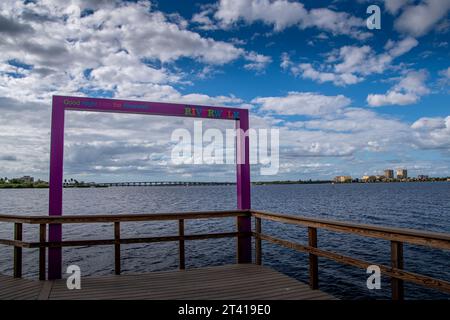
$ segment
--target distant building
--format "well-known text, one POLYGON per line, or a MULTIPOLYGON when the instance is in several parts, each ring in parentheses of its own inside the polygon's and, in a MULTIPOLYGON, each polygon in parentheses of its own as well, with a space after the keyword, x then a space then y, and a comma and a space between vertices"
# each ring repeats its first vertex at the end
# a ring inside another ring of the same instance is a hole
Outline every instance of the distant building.
POLYGON ((393 179, 394 177, 394 170, 390 169, 386 169, 385 171, 384 169, 384 175, 386 179, 393 179))
POLYGON ((24 183, 34 183, 34 178, 30 176, 24 176, 19 179, 20 180, 24 183))
POLYGON ((340 183, 345 183, 352 182, 352 177, 350 176, 336 176, 334 179, 335 182, 340 183))
POLYGON ((374 182, 378 179, 377 178, 376 176, 372 176, 366 175, 362 177, 362 181, 365 182, 374 182))
POLYGON ((418 175, 418 180, 428 180, 429 178, 429 176, 427 175, 418 175))
POLYGON ((405 169, 397 169, 397 179, 407 179, 408 175, 407 177, 407 170, 405 169))

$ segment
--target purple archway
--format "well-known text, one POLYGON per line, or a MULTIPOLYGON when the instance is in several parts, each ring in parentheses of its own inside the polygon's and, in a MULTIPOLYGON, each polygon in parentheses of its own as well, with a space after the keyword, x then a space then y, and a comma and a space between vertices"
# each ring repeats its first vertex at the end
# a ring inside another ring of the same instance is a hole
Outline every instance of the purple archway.
MULTIPOLYGON (((249 150, 249 137, 245 134, 249 128, 248 110, 244 109, 165 103, 122 100, 64 96, 53 96, 52 107, 51 144, 49 190, 49 216, 62 216, 63 172, 64 126, 65 110, 101 112, 128 113, 149 115, 172 116, 213 119, 230 120, 235 121, 238 130, 237 139, 236 165, 237 181, 237 209, 250 209, 251 205, 250 196, 250 173, 249 150)), ((62 252, 61 247, 49 248, 48 279, 55 279, 61 278, 62 272, 62 252)), ((251 237, 239 237, 238 242, 238 263, 251 263, 251 237)), ((49 227, 49 242, 58 242, 62 241, 62 225, 52 223, 49 227)), ((250 217, 238 217, 238 232, 251 232, 251 222, 250 217)))

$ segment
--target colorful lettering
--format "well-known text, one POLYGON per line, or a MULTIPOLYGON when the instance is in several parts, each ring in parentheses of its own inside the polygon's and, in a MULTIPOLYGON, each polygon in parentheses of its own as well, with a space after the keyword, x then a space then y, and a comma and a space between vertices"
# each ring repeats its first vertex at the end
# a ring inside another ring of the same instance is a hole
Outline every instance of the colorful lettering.
POLYGON ((65 99, 64 101, 64 105, 80 105, 80 101, 78 100, 71 100, 65 99))

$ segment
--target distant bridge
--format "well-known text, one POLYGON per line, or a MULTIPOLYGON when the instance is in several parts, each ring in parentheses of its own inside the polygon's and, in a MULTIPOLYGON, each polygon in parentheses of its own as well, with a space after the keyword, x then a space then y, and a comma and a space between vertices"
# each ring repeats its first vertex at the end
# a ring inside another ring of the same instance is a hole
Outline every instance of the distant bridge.
POLYGON ((139 182, 133 181, 135 182, 118 182, 100 183, 96 183, 96 186, 113 187, 117 186, 120 187, 126 187, 147 186, 206 186, 229 185, 233 185, 236 183, 228 182, 194 182, 172 181, 143 181, 139 182))

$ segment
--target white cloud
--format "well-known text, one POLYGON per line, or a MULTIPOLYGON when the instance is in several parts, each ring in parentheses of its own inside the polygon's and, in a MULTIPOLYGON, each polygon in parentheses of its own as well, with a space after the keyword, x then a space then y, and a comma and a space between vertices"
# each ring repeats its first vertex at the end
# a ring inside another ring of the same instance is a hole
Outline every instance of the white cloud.
POLYGON ((326 82, 331 82, 337 85, 351 85, 362 81, 368 76, 372 74, 380 74, 390 67, 394 59, 408 52, 413 48, 418 45, 418 40, 408 37, 397 42, 389 40, 386 44, 383 52, 378 54, 370 47, 366 45, 362 46, 344 46, 329 53, 325 63, 316 68, 310 63, 302 63, 297 65, 290 63, 292 74, 321 83, 326 82))
POLYGON ((289 68, 292 64, 292 62, 288 53, 287 52, 283 52, 281 55, 281 60, 280 67, 285 70, 289 68))
POLYGON ((439 72, 440 77, 438 80, 438 85, 443 88, 443 91, 449 93, 450 93, 450 67, 447 68, 440 71, 439 72))
POLYGON ((396 129, 405 129, 406 126, 402 124, 397 120, 381 116, 370 110, 351 107, 353 108, 346 108, 332 117, 314 120, 309 120, 304 122, 304 127, 308 129, 316 129, 339 132, 365 133, 371 131, 372 136, 369 140, 374 140, 373 134, 380 134, 383 129, 390 131, 396 129))
POLYGON ((205 94, 188 94, 180 96, 178 99, 173 99, 171 100, 186 103, 198 104, 203 105, 214 105, 218 106, 229 105, 238 106, 244 103, 243 100, 232 95, 230 96, 216 96, 212 97, 205 94))
POLYGON ((409 126, 395 119, 390 119, 380 115, 370 110, 346 107, 338 112, 334 113, 318 118, 286 123, 280 134, 283 138, 287 152, 298 160, 302 157, 347 157, 347 159, 352 159, 362 152, 374 152, 378 153, 394 151, 401 146, 404 145, 410 141, 410 130, 409 126))
POLYGON ((294 75, 300 75, 304 78, 309 79, 316 81, 320 83, 328 82, 332 82, 336 85, 349 85, 357 83, 363 80, 362 78, 350 73, 341 73, 325 72, 316 70, 310 63, 302 63, 297 66, 293 66, 291 69, 294 75))
POLYGON ((416 103, 420 100, 421 96, 428 94, 430 91, 425 83, 428 74, 424 69, 419 71, 410 71, 394 86, 385 94, 369 94, 367 97, 368 104, 373 107, 377 107, 387 105, 407 105, 416 103))
POLYGON ((218 27, 210 17, 213 13, 215 9, 215 6, 207 5, 202 7, 202 11, 193 15, 191 20, 194 24, 198 25, 197 27, 202 30, 216 30, 220 28, 218 27))
POLYGON ((450 149, 450 116, 446 116, 448 117, 421 118, 416 121, 411 125, 416 142, 417 146, 423 149, 450 149))
MULTIPOLYGON (((200 63, 202 67, 212 68, 241 59, 249 64, 248 68, 261 71, 271 59, 253 51, 249 52, 233 44, 208 38, 187 29, 186 21, 177 14, 166 15, 153 9, 149 2, 127 3, 112 1, 73 1, 69 8, 66 1, 51 0, 27 3, 7 0, 0 3, 0 88, 0 108, 2 112, 0 119, 0 172, 19 175, 27 173, 46 178, 48 167, 50 116, 50 103, 52 94, 73 95, 101 94, 131 99, 183 102, 210 105, 248 106, 242 100, 232 95, 225 94, 214 96, 193 92, 183 93, 174 88, 173 84, 186 84, 184 71, 178 68, 176 61, 181 58, 190 58, 200 63), (93 9, 93 13, 81 17, 79 13, 88 8, 93 9), (11 60, 30 65, 25 68, 11 64, 11 60)), ((163 119, 153 123, 151 134, 136 129, 148 127, 148 119, 102 114, 71 114, 68 118, 66 146, 69 150, 66 169, 71 173, 101 174, 115 172, 122 175, 137 171, 159 174, 164 171, 158 164, 167 160, 166 150, 170 150, 170 133, 175 125, 186 126, 185 122, 175 119, 163 119)))
POLYGON ((445 86, 446 85, 450 84, 450 67, 447 68, 440 71, 439 72, 440 77, 439 82, 441 84, 445 86))
POLYGON ((296 171, 304 171, 299 166, 310 158, 317 159, 317 162, 322 162, 321 158, 330 158, 343 157, 349 161, 357 161, 360 152, 367 152, 393 155, 398 153, 398 157, 412 146, 422 149, 450 149, 450 117, 443 118, 420 119, 414 124, 410 125, 391 116, 382 115, 374 111, 350 106, 350 102, 338 96, 332 97, 322 96, 318 94, 292 92, 285 96, 279 97, 263 97, 257 98, 252 101, 263 109, 272 112, 269 117, 263 118, 256 115, 252 115, 251 122, 253 127, 256 117, 258 127, 265 125, 279 126, 280 130, 282 163, 286 165, 279 170, 296 171), (306 119, 300 121, 286 120, 281 123, 274 122, 273 117, 278 115, 303 115, 306 119), (326 107, 318 110, 314 108, 321 103, 326 107), (427 139, 432 139, 432 142, 427 144, 427 139), (313 106, 308 108, 310 100, 313 106))
POLYGON ((366 23, 363 19, 356 17, 344 12, 338 12, 325 8, 320 8, 316 9, 311 9, 305 22, 299 24, 302 29, 313 27, 326 31, 334 35, 347 35, 359 40, 363 40, 372 36, 372 34, 366 31, 361 31, 365 29, 366 23))
POLYGON ((261 105, 261 110, 274 112, 280 115, 305 115, 312 116, 325 115, 336 112, 338 110, 349 105, 352 101, 343 95, 332 96, 328 96, 310 92, 289 92, 287 96, 281 97, 262 97, 253 99, 252 103, 261 105))
POLYGON ((436 130, 443 129, 447 128, 446 121, 446 120, 450 121, 450 118, 446 119, 439 117, 435 118, 431 118, 423 117, 425 118, 421 118, 414 122, 411 126, 411 128, 419 130, 436 130))
POLYGON ((399 12, 399 10, 407 4, 412 2, 412 0, 384 0, 384 4, 387 11, 392 14, 395 14, 399 12))
POLYGON ((245 64, 244 67, 245 68, 249 70, 261 71, 265 69, 267 65, 271 63, 272 61, 271 57, 262 55, 255 52, 248 52, 250 53, 246 54, 245 59, 249 61, 249 63, 245 64))
POLYGON ((262 72, 272 58, 253 51, 248 52, 232 43, 214 40, 187 29, 187 22, 177 14, 166 14, 154 10, 148 1, 133 2, 99 1, 73 1, 69 7, 66 2, 57 0, 48 0, 41 2, 33 2, 1 1, 0 6, 0 25, 3 37, 0 41, 0 93, 5 97, 16 97, 21 96, 31 101, 50 100, 51 94, 82 94, 86 92, 106 92, 124 97, 150 97, 154 99, 166 99, 172 97, 179 99, 181 95, 171 86, 175 83, 183 83, 185 74, 176 67, 176 60, 183 58, 190 58, 204 64, 203 71, 206 67, 211 75, 218 66, 240 59, 244 59, 246 69, 262 72), (30 65, 32 69, 11 71, 12 66, 7 62, 13 59, 30 65), (95 10, 87 15, 79 15, 87 8, 95 10), (85 71, 89 69, 89 78, 85 77, 85 71))
POLYGON ((450 79, 450 67, 448 67, 448 68, 441 71, 440 74, 444 77, 448 79, 450 79))
POLYGON ((413 48, 418 45, 418 40, 408 37, 397 42, 389 40, 384 47, 385 51, 382 53, 377 54, 368 46, 356 47, 358 46, 345 46, 340 48, 336 57, 330 56, 335 59, 340 63, 334 64, 334 71, 337 73, 354 73, 366 76, 373 73, 382 73, 389 67, 394 59, 408 52, 413 48))
POLYGON ((390 57, 395 58, 400 56, 410 51, 410 50, 418 45, 418 41, 415 38, 411 37, 407 37, 402 40, 397 42, 395 42, 390 40, 386 43, 385 48, 387 52, 390 57))
MULTIPOLYGON (((217 25, 223 28, 228 28, 236 24, 240 21, 250 24, 259 21, 272 26, 276 32, 295 25, 301 29, 314 28, 328 32, 334 35, 346 35, 361 40, 366 39, 371 36, 371 33, 365 31, 365 22, 362 18, 355 17, 347 13, 334 11, 327 8, 320 8, 306 9, 302 3, 284 0, 220 0, 216 6, 217 8, 214 14, 214 18, 218 21, 217 25)), ((210 7, 194 16, 196 23, 203 23, 204 27, 208 29, 214 28, 211 24, 211 19, 207 16, 213 13, 210 7)))
POLYGON ((390 91, 385 94, 369 94, 367 98, 367 102, 368 102, 370 106, 377 107, 387 105, 407 105, 416 103, 419 99, 419 97, 412 93, 401 93, 397 91, 390 91))
POLYGON ((450 1, 446 0, 425 0, 416 5, 411 5, 404 7, 402 14, 397 18, 394 24, 396 30, 416 37, 423 36, 435 27, 440 21, 446 17, 450 9, 450 1))
POLYGON ((238 58, 244 54, 244 50, 233 45, 222 41, 216 41, 211 38, 206 38, 201 36, 197 33, 184 29, 183 25, 168 21, 167 17, 160 12, 149 12, 139 5, 125 5, 113 10, 107 10, 101 9, 97 11, 92 15, 82 19, 84 25, 93 28, 98 25, 102 25, 102 30, 97 31, 95 36, 100 38, 105 37, 110 38, 113 32, 116 39, 131 53, 144 58, 155 58, 163 62, 169 62, 184 57, 194 58, 207 63, 216 64, 221 64, 228 63, 238 58))
POLYGON ((275 30, 282 30, 285 28, 296 24, 308 14, 302 3, 285 1, 284 0, 278 1, 258 0, 254 1, 250 0, 221 0, 218 5, 218 8, 214 15, 223 25, 228 26, 237 22, 241 19, 248 23, 252 23, 258 20, 261 20, 266 23, 273 25, 275 30))
POLYGON ((157 69, 144 64, 133 56, 123 51, 119 51, 119 52, 111 54, 103 58, 104 64, 92 70, 91 75, 90 83, 105 88, 127 82, 148 83, 159 83, 176 82, 182 79, 179 75, 171 74, 167 69, 163 68, 157 69))

